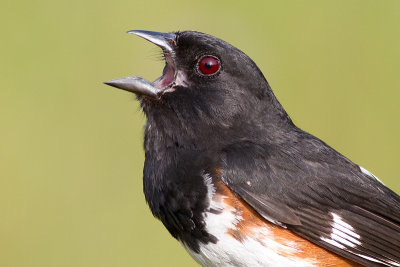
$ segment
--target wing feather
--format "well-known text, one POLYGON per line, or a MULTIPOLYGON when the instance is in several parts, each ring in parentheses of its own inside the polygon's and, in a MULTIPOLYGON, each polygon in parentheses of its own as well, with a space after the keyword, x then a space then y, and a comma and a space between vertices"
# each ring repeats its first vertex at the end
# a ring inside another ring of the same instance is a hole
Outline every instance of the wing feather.
POLYGON ((400 266, 400 197, 393 192, 376 179, 371 179, 365 171, 326 145, 313 154, 289 153, 282 153, 285 149, 256 145, 249 142, 232 146, 225 150, 222 159, 223 164, 221 178, 234 192, 242 198, 266 219, 288 228, 303 237, 331 251, 367 266, 400 266))

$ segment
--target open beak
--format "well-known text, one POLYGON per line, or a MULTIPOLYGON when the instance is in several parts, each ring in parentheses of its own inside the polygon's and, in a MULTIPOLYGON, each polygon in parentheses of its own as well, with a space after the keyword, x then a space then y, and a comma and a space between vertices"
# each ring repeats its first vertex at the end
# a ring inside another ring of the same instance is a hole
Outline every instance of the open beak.
POLYGON ((176 76, 176 69, 174 55, 174 48, 176 40, 176 34, 172 33, 166 33, 138 30, 131 30, 133 31, 128 31, 128 33, 137 35, 159 46, 163 50, 166 62, 166 67, 162 76, 152 83, 139 76, 119 78, 104 83, 106 84, 121 89, 132 92, 139 95, 144 95, 156 98, 160 96, 164 90, 173 87, 176 76))

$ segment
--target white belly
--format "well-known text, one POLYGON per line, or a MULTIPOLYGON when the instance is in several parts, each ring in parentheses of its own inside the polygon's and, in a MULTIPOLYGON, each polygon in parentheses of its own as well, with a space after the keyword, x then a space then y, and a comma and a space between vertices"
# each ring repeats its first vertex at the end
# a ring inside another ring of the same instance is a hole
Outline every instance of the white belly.
POLYGON ((189 253, 197 262, 203 266, 238 266, 242 267, 273 266, 285 267, 316 266, 311 259, 305 259, 293 257, 287 257, 287 254, 295 254, 296 250, 295 245, 289 246, 282 245, 274 240, 268 229, 264 229, 251 237, 239 241, 227 232, 240 222, 240 216, 235 215, 230 211, 225 211, 219 214, 207 213, 206 223, 208 232, 219 238, 217 243, 200 244, 200 253, 196 253, 183 244, 186 249, 189 253))
POLYGON ((239 238, 232 235, 232 231, 245 224, 240 210, 228 204, 229 202, 227 197, 216 194, 216 189, 209 174, 204 174, 203 177, 208 188, 209 205, 209 209, 220 211, 216 213, 208 211, 204 213, 207 232, 213 235, 218 239, 217 243, 200 244, 200 252, 196 253, 183 243, 183 245, 192 257, 200 264, 204 266, 235 266, 246 267, 269 266, 290 267, 317 266, 315 259, 295 257, 301 250, 295 242, 279 242, 275 239, 272 231, 267 227, 250 228, 247 235, 239 238))

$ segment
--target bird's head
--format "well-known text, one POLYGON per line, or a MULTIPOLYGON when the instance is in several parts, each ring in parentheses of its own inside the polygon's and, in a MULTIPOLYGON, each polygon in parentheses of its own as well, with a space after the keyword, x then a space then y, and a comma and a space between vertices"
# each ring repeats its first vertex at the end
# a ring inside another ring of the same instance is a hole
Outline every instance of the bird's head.
POLYGON ((254 62, 245 54, 225 41, 209 35, 193 31, 187 31, 171 33, 163 33, 147 31, 132 31, 128 32, 139 36, 159 46, 163 51, 166 64, 161 77, 152 82, 146 80, 138 76, 121 78, 106 82, 107 84, 136 94, 148 119, 148 127, 157 127, 159 131, 176 139, 198 139, 200 135, 209 140, 211 135, 217 143, 227 138, 242 139, 250 138, 251 135, 258 135, 260 131, 264 131, 267 125, 291 124, 290 120, 272 92, 265 78, 254 62), (216 138, 217 133, 222 133, 220 138, 216 138))

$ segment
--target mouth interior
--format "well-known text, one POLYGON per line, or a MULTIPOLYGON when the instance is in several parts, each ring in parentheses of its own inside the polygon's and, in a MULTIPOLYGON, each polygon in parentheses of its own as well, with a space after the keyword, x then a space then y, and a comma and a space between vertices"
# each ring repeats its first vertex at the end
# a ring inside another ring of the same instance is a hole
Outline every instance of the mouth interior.
POLYGON ((163 48, 164 57, 166 62, 163 72, 162 76, 155 80, 156 81, 151 82, 139 76, 130 77, 126 77, 112 80, 104 83, 106 84, 123 90, 125 90, 134 93, 138 95, 148 96, 154 98, 158 98, 162 95, 167 92, 172 92, 176 89, 174 87, 176 83, 177 70, 174 58, 174 53, 172 49, 168 50, 163 48))
POLYGON ((164 56, 166 63, 166 64, 163 71, 163 75, 154 81, 153 84, 156 88, 163 89, 173 87, 175 79, 175 66, 174 61, 172 57, 169 52, 164 51, 164 56))

